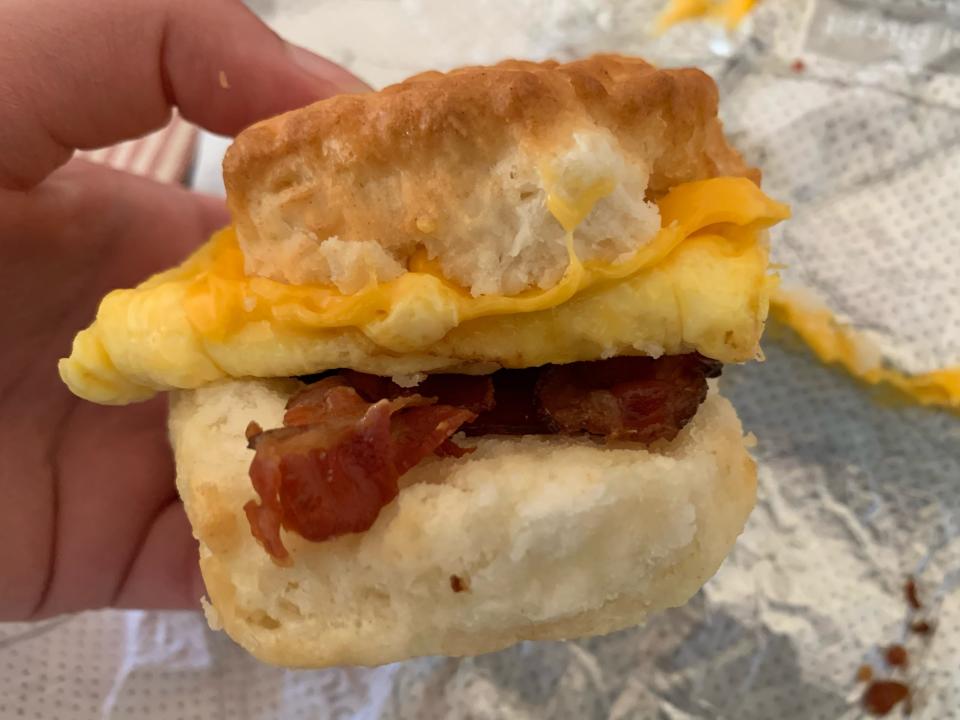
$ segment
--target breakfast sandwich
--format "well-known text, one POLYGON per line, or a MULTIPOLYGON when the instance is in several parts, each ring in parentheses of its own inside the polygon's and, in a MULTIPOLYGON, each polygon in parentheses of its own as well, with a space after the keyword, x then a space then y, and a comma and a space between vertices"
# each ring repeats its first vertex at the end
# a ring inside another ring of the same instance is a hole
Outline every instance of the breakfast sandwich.
POLYGON ((181 264, 131 289, 110 292, 59 368, 74 393, 96 403, 128 404, 169 391, 170 429, 181 495, 199 544, 208 619, 261 660, 284 665, 381 664, 413 656, 478 654, 524 640, 574 638, 636 625, 655 611, 685 603, 717 569, 743 528, 755 499, 755 472, 736 413, 715 387, 723 365, 756 359, 772 287, 765 230, 789 213, 759 189, 760 175, 728 145, 717 117, 717 90, 710 77, 695 69, 661 70, 633 57, 599 56, 568 64, 519 62, 421 74, 376 93, 335 97, 260 123, 237 136, 223 163, 232 222, 181 264))

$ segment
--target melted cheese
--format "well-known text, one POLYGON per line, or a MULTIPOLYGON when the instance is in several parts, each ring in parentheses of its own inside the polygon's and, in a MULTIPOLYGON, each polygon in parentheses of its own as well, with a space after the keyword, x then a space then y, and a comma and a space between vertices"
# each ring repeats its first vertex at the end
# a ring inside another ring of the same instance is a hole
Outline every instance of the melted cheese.
POLYGON ((907 374, 885 366, 880 355, 863 335, 839 322, 827 308, 819 307, 808 299, 779 288, 771 296, 771 311, 775 318, 795 331, 824 363, 838 365, 853 376, 871 385, 885 385, 895 389, 921 405, 945 407, 960 411, 960 366, 915 375, 907 374))
MULTIPOLYGON (((226 228, 178 269, 147 282, 144 289, 172 283, 185 283, 184 307, 192 327, 204 337, 221 340, 245 324, 265 320, 275 324, 306 329, 358 327, 378 345, 400 353, 421 349, 445 336, 454 327, 481 317, 533 312, 557 306, 597 284, 622 279, 663 261, 683 240, 701 228, 719 224, 742 222, 744 217, 757 218, 758 228, 785 217, 788 210, 765 197, 749 180, 728 178, 686 184, 673 190, 659 203, 663 229, 627 261, 614 264, 581 263, 572 250, 572 231, 602 195, 593 185, 573 202, 551 195, 548 203, 567 232, 569 266, 559 282, 547 290, 533 290, 511 296, 487 295, 476 297, 443 279, 439 272, 422 259, 416 264, 420 271, 408 272, 393 281, 371 285, 353 294, 344 296, 333 286, 298 286, 244 274, 244 260, 232 228, 226 228)), ((116 292, 122 297, 138 290, 116 292)), ((748 222, 748 234, 757 228, 748 222)))
POLYGON ((98 402, 123 403, 145 398, 157 390, 196 387, 224 377, 282 377, 347 366, 387 375, 447 370, 488 371, 498 366, 520 367, 630 353, 656 354, 697 350, 728 363, 754 357, 766 314, 770 282, 762 230, 789 215, 786 207, 769 199, 750 181, 740 178, 717 178, 678 186, 659 201, 662 229, 627 260, 614 263, 581 262, 573 251, 573 232, 608 188, 593 182, 575 197, 551 194, 548 207, 567 232, 569 267, 555 287, 508 296, 474 296, 443 278, 429 260, 418 256, 404 276, 345 295, 328 286, 296 286, 244 274, 243 256, 231 228, 219 232, 181 266, 160 274, 133 289, 113 291, 102 301, 95 323, 76 337, 71 357, 60 362, 61 376, 76 394, 98 402))
POLYGON ((656 28, 657 32, 662 33, 677 24, 697 19, 709 19, 722 22, 729 31, 736 28, 755 6, 758 0, 671 0, 658 18, 656 28))
MULTIPOLYGON (((612 193, 615 188, 614 182, 607 179, 600 179, 581 188, 575 188, 575 194, 571 197, 566 188, 562 191, 557 187, 550 190, 547 197, 547 207, 552 216, 557 220, 567 233, 568 238, 572 236, 575 229, 585 219, 598 201, 612 193)), ((551 182, 550 174, 544 173, 547 183, 551 182)))

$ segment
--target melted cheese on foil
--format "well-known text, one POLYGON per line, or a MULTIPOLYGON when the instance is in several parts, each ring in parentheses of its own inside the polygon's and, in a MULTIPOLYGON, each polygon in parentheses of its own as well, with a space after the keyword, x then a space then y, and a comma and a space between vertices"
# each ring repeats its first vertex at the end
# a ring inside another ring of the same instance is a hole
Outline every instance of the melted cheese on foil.
POLYGON ((671 0, 658 18, 656 28, 657 32, 662 33, 675 25, 697 19, 709 19, 722 22, 726 28, 731 30, 738 26, 754 7, 759 0, 671 0))
POLYGON ((767 252, 763 229, 789 216, 788 208, 766 197, 752 182, 742 178, 718 178, 676 186, 658 202, 662 229, 627 260, 613 263, 582 262, 573 251, 573 231, 611 188, 603 182, 586 187, 574 198, 551 192, 547 206, 567 232, 568 269, 556 285, 511 296, 475 296, 444 279, 431 262, 421 255, 401 277, 345 295, 332 286, 297 286, 245 274, 243 257, 232 228, 222 230, 180 266, 155 276, 134 289, 113 291, 102 301, 95 323, 77 335, 71 356, 60 363, 61 376, 75 394, 100 403, 124 403, 144 399, 158 390, 197 387, 225 377, 282 377, 347 366, 381 374, 405 374, 475 366, 476 371, 596 358, 625 353, 659 354, 697 350, 725 362, 742 361, 756 355, 772 280, 767 274, 767 252))
POLYGON ((907 374, 884 365, 880 355, 864 335, 840 322, 827 308, 819 305, 808 298, 778 287, 772 294, 770 302, 772 315, 780 322, 795 331, 823 363, 837 365, 853 376, 871 385, 892 387, 914 401, 922 405, 951 408, 960 411, 960 367, 945 368, 921 374, 907 374))

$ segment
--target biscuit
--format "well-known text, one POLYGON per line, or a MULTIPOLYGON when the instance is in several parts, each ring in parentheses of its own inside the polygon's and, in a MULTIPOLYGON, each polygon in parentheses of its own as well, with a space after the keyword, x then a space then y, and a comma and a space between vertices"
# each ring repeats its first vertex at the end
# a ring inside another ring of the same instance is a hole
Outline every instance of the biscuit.
POLYGON ((712 79, 697 69, 660 70, 637 58, 599 55, 572 63, 507 61, 491 67, 467 67, 447 73, 427 72, 375 93, 334 97, 257 124, 239 135, 224 160, 224 177, 229 203, 249 273, 297 284, 334 284, 344 293, 399 276, 418 257, 436 261, 445 277, 475 294, 514 294, 533 287, 548 288, 557 282, 569 262, 564 229, 550 209, 550 197, 592 209, 574 231, 575 250, 581 259, 610 261, 635 250, 660 229, 657 207, 650 202, 676 184, 718 176, 747 176, 759 182, 759 172, 747 166, 725 140, 717 114, 717 89, 712 79))
POLYGON ((252 456, 243 436, 247 422, 254 419, 264 427, 279 426, 287 398, 300 384, 292 380, 243 380, 173 394, 170 423, 181 495, 200 545, 200 562, 210 600, 207 617, 257 658, 285 666, 376 665, 419 655, 470 655, 496 650, 527 639, 564 639, 604 633, 641 623, 652 612, 683 604, 715 572, 740 533, 755 500, 755 466, 744 445, 740 423, 728 401, 712 391, 690 423, 673 442, 649 449, 625 443, 606 445, 584 438, 555 437, 485 438, 465 441, 478 449, 463 458, 426 459, 402 478, 402 490, 367 532, 315 543, 285 532, 284 541, 294 558, 291 566, 276 565, 252 536, 242 508, 255 495, 247 472, 252 456))

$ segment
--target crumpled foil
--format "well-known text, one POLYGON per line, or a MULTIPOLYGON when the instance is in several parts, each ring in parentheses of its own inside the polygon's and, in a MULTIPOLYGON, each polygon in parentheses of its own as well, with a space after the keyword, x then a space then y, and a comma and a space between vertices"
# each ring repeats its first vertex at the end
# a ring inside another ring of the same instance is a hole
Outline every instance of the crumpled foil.
MULTIPOLYGON (((773 327, 765 342, 766 362, 727 368, 722 382, 747 428, 758 435, 759 501, 744 534, 718 574, 688 605, 652 618, 644 627, 569 643, 530 643, 472 659, 427 658, 378 668, 289 671, 263 666, 206 625, 198 613, 96 612, 29 625, 0 625, 0 717, 143 718, 579 718, 862 718, 857 668, 868 663, 879 677, 892 676, 882 659, 887 645, 901 642, 909 653, 909 666, 891 674, 911 685, 913 718, 960 719, 960 420, 957 415, 891 402, 815 359, 794 337, 773 327), (911 609, 903 591, 908 576, 915 577, 922 610, 911 609), (909 625, 923 619, 934 628, 927 636, 911 632, 909 625)), ((765 190, 794 207, 794 219, 772 231, 774 255, 787 279, 812 289, 843 318, 866 330, 894 363, 913 372, 960 364, 960 77, 956 73, 960 6, 950 0, 765 0, 748 22, 730 36, 707 24, 680 26, 658 40, 646 33, 661 4, 650 0, 505 0, 469 3, 366 1, 365 3, 252 1, 280 31, 345 63, 379 85, 418 70, 516 56, 567 58, 603 49, 643 54, 663 64, 701 64, 718 79, 727 129, 749 160, 763 167, 765 190)))

